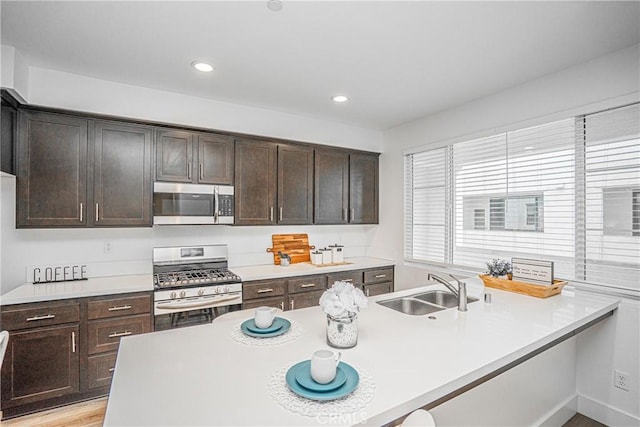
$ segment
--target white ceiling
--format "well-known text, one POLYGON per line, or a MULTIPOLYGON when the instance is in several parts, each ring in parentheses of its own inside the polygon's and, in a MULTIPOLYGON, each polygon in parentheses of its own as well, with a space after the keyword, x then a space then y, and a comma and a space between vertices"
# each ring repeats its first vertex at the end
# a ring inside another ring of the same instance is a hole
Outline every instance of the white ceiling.
POLYGON ((266 1, 134 2, 1 1, 2 43, 16 47, 30 65, 147 87, 326 119, 373 129, 385 129, 499 91, 640 42, 640 2, 588 1, 562 2, 301 1, 283 0, 283 10, 276 13, 266 8, 266 1), (208 60, 217 70, 209 75, 196 72, 189 65, 195 59, 208 60), (329 99, 336 94, 347 94, 351 101, 338 105, 329 99))

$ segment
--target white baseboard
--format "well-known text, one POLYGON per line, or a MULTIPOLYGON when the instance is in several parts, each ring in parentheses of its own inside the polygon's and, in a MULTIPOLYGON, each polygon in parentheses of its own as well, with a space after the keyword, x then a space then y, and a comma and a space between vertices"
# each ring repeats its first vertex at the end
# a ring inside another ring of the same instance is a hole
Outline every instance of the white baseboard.
POLYGON ((540 418, 538 422, 534 423, 534 425, 542 427, 554 427, 561 426, 564 424, 576 414, 578 405, 578 395, 576 394, 569 397, 555 407, 548 413, 544 416, 540 418))
POLYGON ((589 397, 582 395, 578 395, 578 412, 584 415, 608 426, 614 427, 631 426, 637 427, 640 426, 640 418, 633 415, 612 407, 604 403, 589 397))

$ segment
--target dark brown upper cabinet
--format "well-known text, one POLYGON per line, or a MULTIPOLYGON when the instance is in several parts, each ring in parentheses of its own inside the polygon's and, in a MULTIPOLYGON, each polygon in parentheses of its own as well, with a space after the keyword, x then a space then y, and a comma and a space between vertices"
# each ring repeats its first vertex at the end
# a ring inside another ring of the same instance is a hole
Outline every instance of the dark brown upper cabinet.
POLYGON ((152 134, 151 128, 110 122, 97 122, 95 126, 95 134, 93 150, 94 168, 94 202, 91 206, 91 223, 96 226, 151 226, 152 222, 151 208, 152 204, 151 196, 152 192, 151 170, 152 134))
POLYGON ((17 108, 6 98, 3 90, 0 110, 1 116, 1 123, 0 128, 1 132, 0 139, 0 170, 10 174, 15 174, 15 145, 17 122, 17 108))
POLYGON ((350 154, 349 159, 349 222, 359 224, 374 224, 378 223, 378 171, 379 163, 377 154, 350 154))
POLYGON ((251 139, 237 139, 235 149, 235 225, 271 225, 276 223, 276 214, 277 150, 277 145, 271 142, 251 139))
POLYGON ((151 158, 152 136, 151 128, 114 122, 88 120, 69 115, 21 110, 19 114, 17 157, 17 227, 151 226, 151 158))
POLYGON ((313 187, 314 149, 311 147, 282 144, 278 144, 277 162, 278 166, 277 219, 277 224, 313 224, 313 187))
POLYGON ((18 117, 17 171, 17 212, 16 221, 17 227, 78 226, 87 226, 87 196, 88 136, 89 120, 60 114, 29 111, 20 111, 18 117))
POLYGON ((230 136, 208 133, 196 133, 180 130, 163 130, 157 130, 156 139, 156 180, 160 181, 211 184, 232 185, 234 176, 234 138, 230 136))
POLYGON ((318 149, 315 154, 315 182, 314 201, 315 205, 314 214, 314 224, 344 224, 348 223, 349 189, 349 156, 347 152, 340 150, 318 149))
POLYGON ((353 153, 337 149, 317 149, 315 155, 314 224, 374 224, 378 223, 378 153, 353 153))

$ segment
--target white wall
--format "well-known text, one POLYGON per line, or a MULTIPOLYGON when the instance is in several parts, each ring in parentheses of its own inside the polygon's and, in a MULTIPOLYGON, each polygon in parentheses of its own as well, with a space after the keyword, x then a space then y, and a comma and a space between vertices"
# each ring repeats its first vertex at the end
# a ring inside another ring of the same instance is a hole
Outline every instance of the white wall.
MULTIPOLYGON (((396 282, 399 289, 425 284, 426 269, 403 264, 403 193, 398 189, 403 188, 403 152, 424 146, 436 147, 451 142, 483 136, 506 130, 511 130, 634 102, 640 101, 640 44, 620 51, 466 104, 389 130, 384 133, 384 151, 381 157, 380 186, 381 199, 380 212, 380 226, 375 232, 369 254, 396 260, 396 282)), ((604 422, 622 411, 632 416, 636 425, 640 422, 640 411, 636 403, 640 401, 638 365, 638 352, 640 337, 637 307, 633 312, 633 302, 624 300, 615 327, 609 327, 606 334, 597 334, 581 340, 578 353, 578 378, 579 392, 602 403, 599 408, 607 414, 605 418, 588 404, 582 408, 584 414, 604 422), (628 392, 622 392, 612 387, 613 365, 630 374, 635 386, 628 392)))

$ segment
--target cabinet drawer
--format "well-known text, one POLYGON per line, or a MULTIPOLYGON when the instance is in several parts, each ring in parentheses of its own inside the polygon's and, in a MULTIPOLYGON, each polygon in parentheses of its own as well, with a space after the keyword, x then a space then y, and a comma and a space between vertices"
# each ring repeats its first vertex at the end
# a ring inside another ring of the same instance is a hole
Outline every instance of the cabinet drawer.
POLYGON ((288 280, 288 293, 294 293, 314 291, 325 290, 327 286, 327 278, 324 276, 305 276, 307 277, 296 278, 288 280))
POLYGON ((257 299, 250 301, 246 301, 242 304, 243 309, 252 309, 263 306, 272 307, 280 309, 284 311, 285 307, 284 297, 277 297, 273 298, 265 298, 257 299))
POLYGON ((88 357, 88 363, 87 367, 88 371, 88 388, 91 389, 110 385, 114 370, 115 370, 115 365, 117 353, 116 352, 104 354, 96 355, 88 357))
POLYGON ((392 281, 394 272, 393 268, 386 268, 382 269, 370 270, 364 272, 364 283, 368 284, 369 283, 385 282, 392 281))
POLYGON ((338 272, 332 273, 327 276, 328 280, 328 286, 330 287, 337 281, 344 281, 353 283, 354 285, 363 284, 363 273, 362 269, 357 271, 350 271, 338 272))
POLYGON ((2 308, 1 317, 2 329, 13 330, 27 329, 66 323, 77 323, 80 319, 79 303, 66 301, 66 303, 50 304, 44 303, 21 308, 2 308))
POLYGON ((263 281, 259 281, 243 283, 243 300, 248 300, 258 298, 263 298, 284 295, 285 291, 285 280, 265 280, 263 281))
POLYGON ((137 295, 139 296, 119 297, 106 299, 92 300, 88 302, 88 318, 89 320, 147 313, 151 312, 151 295, 137 295))
POLYGON ((109 320, 88 322, 88 354, 94 354, 104 352, 117 350, 121 337, 145 333, 150 331, 151 320, 149 314, 142 314, 144 315, 131 316, 109 320))

